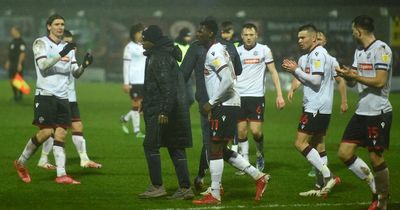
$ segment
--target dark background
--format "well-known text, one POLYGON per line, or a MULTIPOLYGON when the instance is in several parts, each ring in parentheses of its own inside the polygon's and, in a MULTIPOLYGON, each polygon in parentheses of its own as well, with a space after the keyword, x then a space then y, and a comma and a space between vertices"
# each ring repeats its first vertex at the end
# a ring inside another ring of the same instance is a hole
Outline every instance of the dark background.
MULTIPOLYGON (((396 18, 400 21, 400 1, 366 0, 336 1, 330 0, 320 1, 298 0, 283 0, 279 1, 265 0, 249 0, 245 1, 221 0, 133 0, 105 0, 101 1, 91 0, 62 0, 58 1, 46 0, 27 1, 17 0, 1 0, 0 5, 0 63, 4 64, 7 53, 7 46, 10 39, 9 32, 10 26, 19 25, 23 31, 23 37, 28 46, 28 57, 26 63, 26 75, 34 75, 34 70, 31 46, 35 38, 45 35, 45 21, 49 15, 55 12, 63 16, 66 20, 66 28, 72 31, 77 38, 79 59, 85 51, 90 50, 94 55, 95 61, 93 66, 104 69, 107 81, 121 81, 122 75, 122 56, 123 48, 129 40, 128 35, 129 27, 133 24, 140 22, 146 25, 153 24, 159 24, 165 33, 174 38, 182 27, 187 26, 194 32, 199 22, 207 16, 212 15, 220 22, 228 20, 234 22, 237 36, 239 40, 241 24, 248 22, 252 22, 258 25, 260 32, 260 42, 266 44, 272 49, 278 69, 283 58, 288 57, 297 59, 300 52, 297 45, 297 29, 301 24, 312 23, 327 34, 328 42, 326 47, 331 54, 337 58, 341 64, 351 65, 354 51, 356 45, 351 35, 351 21, 356 15, 367 14, 373 17, 376 23, 376 37, 391 45, 394 56, 394 75, 400 75, 399 66, 399 57, 400 47, 391 42, 391 36, 396 35, 400 40, 400 32, 395 34, 391 25, 396 18)), ((5 77, 4 70, 0 76, 5 77)))

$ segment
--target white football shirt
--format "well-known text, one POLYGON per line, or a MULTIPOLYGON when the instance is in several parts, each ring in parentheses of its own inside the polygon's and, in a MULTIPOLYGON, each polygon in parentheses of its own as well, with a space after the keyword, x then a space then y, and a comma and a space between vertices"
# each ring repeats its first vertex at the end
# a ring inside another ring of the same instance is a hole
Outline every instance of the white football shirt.
POLYGON ((142 44, 131 41, 126 46, 124 50, 123 59, 123 76, 124 84, 128 85, 129 84, 144 84, 145 67, 146 57, 143 53, 145 51, 143 48, 142 44))
POLYGON ((319 89, 317 92, 308 86, 304 86, 303 90, 304 94, 303 100, 303 104, 305 112, 313 113, 332 114, 332 108, 333 99, 334 81, 335 83, 334 77, 336 74, 334 70, 335 66, 338 65, 336 59, 329 55, 325 48, 318 46, 309 53, 300 57, 298 62, 300 67, 305 73, 310 74, 318 74, 322 76, 321 84, 319 89))
POLYGON ((227 106, 240 106, 240 97, 235 88, 235 80, 236 78, 234 69, 228 53, 223 45, 219 43, 214 43, 209 49, 206 54, 204 74, 207 93, 209 97, 209 102, 211 105, 220 104, 227 106))
POLYGON ((36 95, 42 94, 43 95, 53 95, 63 99, 68 99, 68 89, 69 79, 72 75, 71 76, 71 72, 79 68, 76 64, 76 60, 73 49, 54 65, 47 70, 41 71, 38 66, 37 61, 43 59, 59 56, 59 53, 67 43, 63 41, 56 43, 48 37, 44 35, 44 37, 39 38, 34 41, 33 47, 39 50, 34 50, 34 58, 37 77, 36 90, 36 95), (36 45, 41 45, 40 49, 34 46, 36 45))
POLYGON ((392 111, 392 106, 389 100, 389 95, 391 86, 392 70, 392 52, 389 46, 385 43, 379 40, 375 40, 370 46, 365 49, 356 49, 354 56, 353 68, 357 70, 359 75, 365 77, 376 77, 376 71, 382 70, 388 72, 388 76, 387 81, 384 87, 380 89, 369 87, 365 85, 358 83, 357 87, 359 94, 359 100, 357 109, 355 114, 371 116, 375 116, 381 114, 381 112, 388 112, 392 111))
POLYGON ((244 96, 260 97, 264 96, 265 92, 266 70, 266 65, 273 62, 273 58, 272 53, 270 49, 267 45, 257 43, 253 48, 249 50, 245 49, 244 45, 239 46, 237 49, 243 69, 242 74, 237 77, 237 81, 236 88, 242 98, 244 96))

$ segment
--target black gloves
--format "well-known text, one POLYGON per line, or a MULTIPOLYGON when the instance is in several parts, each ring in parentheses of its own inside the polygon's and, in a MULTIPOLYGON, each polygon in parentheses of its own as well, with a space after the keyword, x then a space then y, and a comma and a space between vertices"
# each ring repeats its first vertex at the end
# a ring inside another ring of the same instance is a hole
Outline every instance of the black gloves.
POLYGON ((85 68, 89 66, 93 61, 93 57, 90 53, 86 53, 84 57, 83 64, 82 62, 82 67, 85 68))
POLYGON ((60 51, 59 54, 62 58, 63 57, 66 55, 72 50, 76 47, 76 44, 72 42, 67 44, 66 44, 63 49, 63 50, 60 51))

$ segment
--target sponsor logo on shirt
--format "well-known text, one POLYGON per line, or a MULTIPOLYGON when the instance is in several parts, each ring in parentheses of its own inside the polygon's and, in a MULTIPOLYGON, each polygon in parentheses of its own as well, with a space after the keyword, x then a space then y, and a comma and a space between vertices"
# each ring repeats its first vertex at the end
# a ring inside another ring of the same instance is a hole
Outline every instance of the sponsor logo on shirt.
POLYGON ((244 64, 256 64, 260 63, 260 59, 258 58, 253 58, 251 59, 244 59, 244 64))
POLYGON ((359 70, 368 71, 373 70, 373 65, 369 63, 360 63, 359 66, 359 70))

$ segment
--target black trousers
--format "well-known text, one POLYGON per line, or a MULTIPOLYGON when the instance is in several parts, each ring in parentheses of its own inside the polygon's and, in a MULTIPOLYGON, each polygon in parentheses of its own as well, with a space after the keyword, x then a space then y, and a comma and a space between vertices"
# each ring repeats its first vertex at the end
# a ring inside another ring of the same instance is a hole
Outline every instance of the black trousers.
MULTIPOLYGON (((184 148, 167 148, 171 159, 173 162, 178 181, 180 188, 189 188, 190 184, 189 173, 187 163, 186 153, 184 148)), ((160 153, 160 148, 158 147, 144 146, 144 150, 147 162, 150 177, 152 185, 158 186, 162 186, 163 182, 162 181, 161 162, 160 153)))

